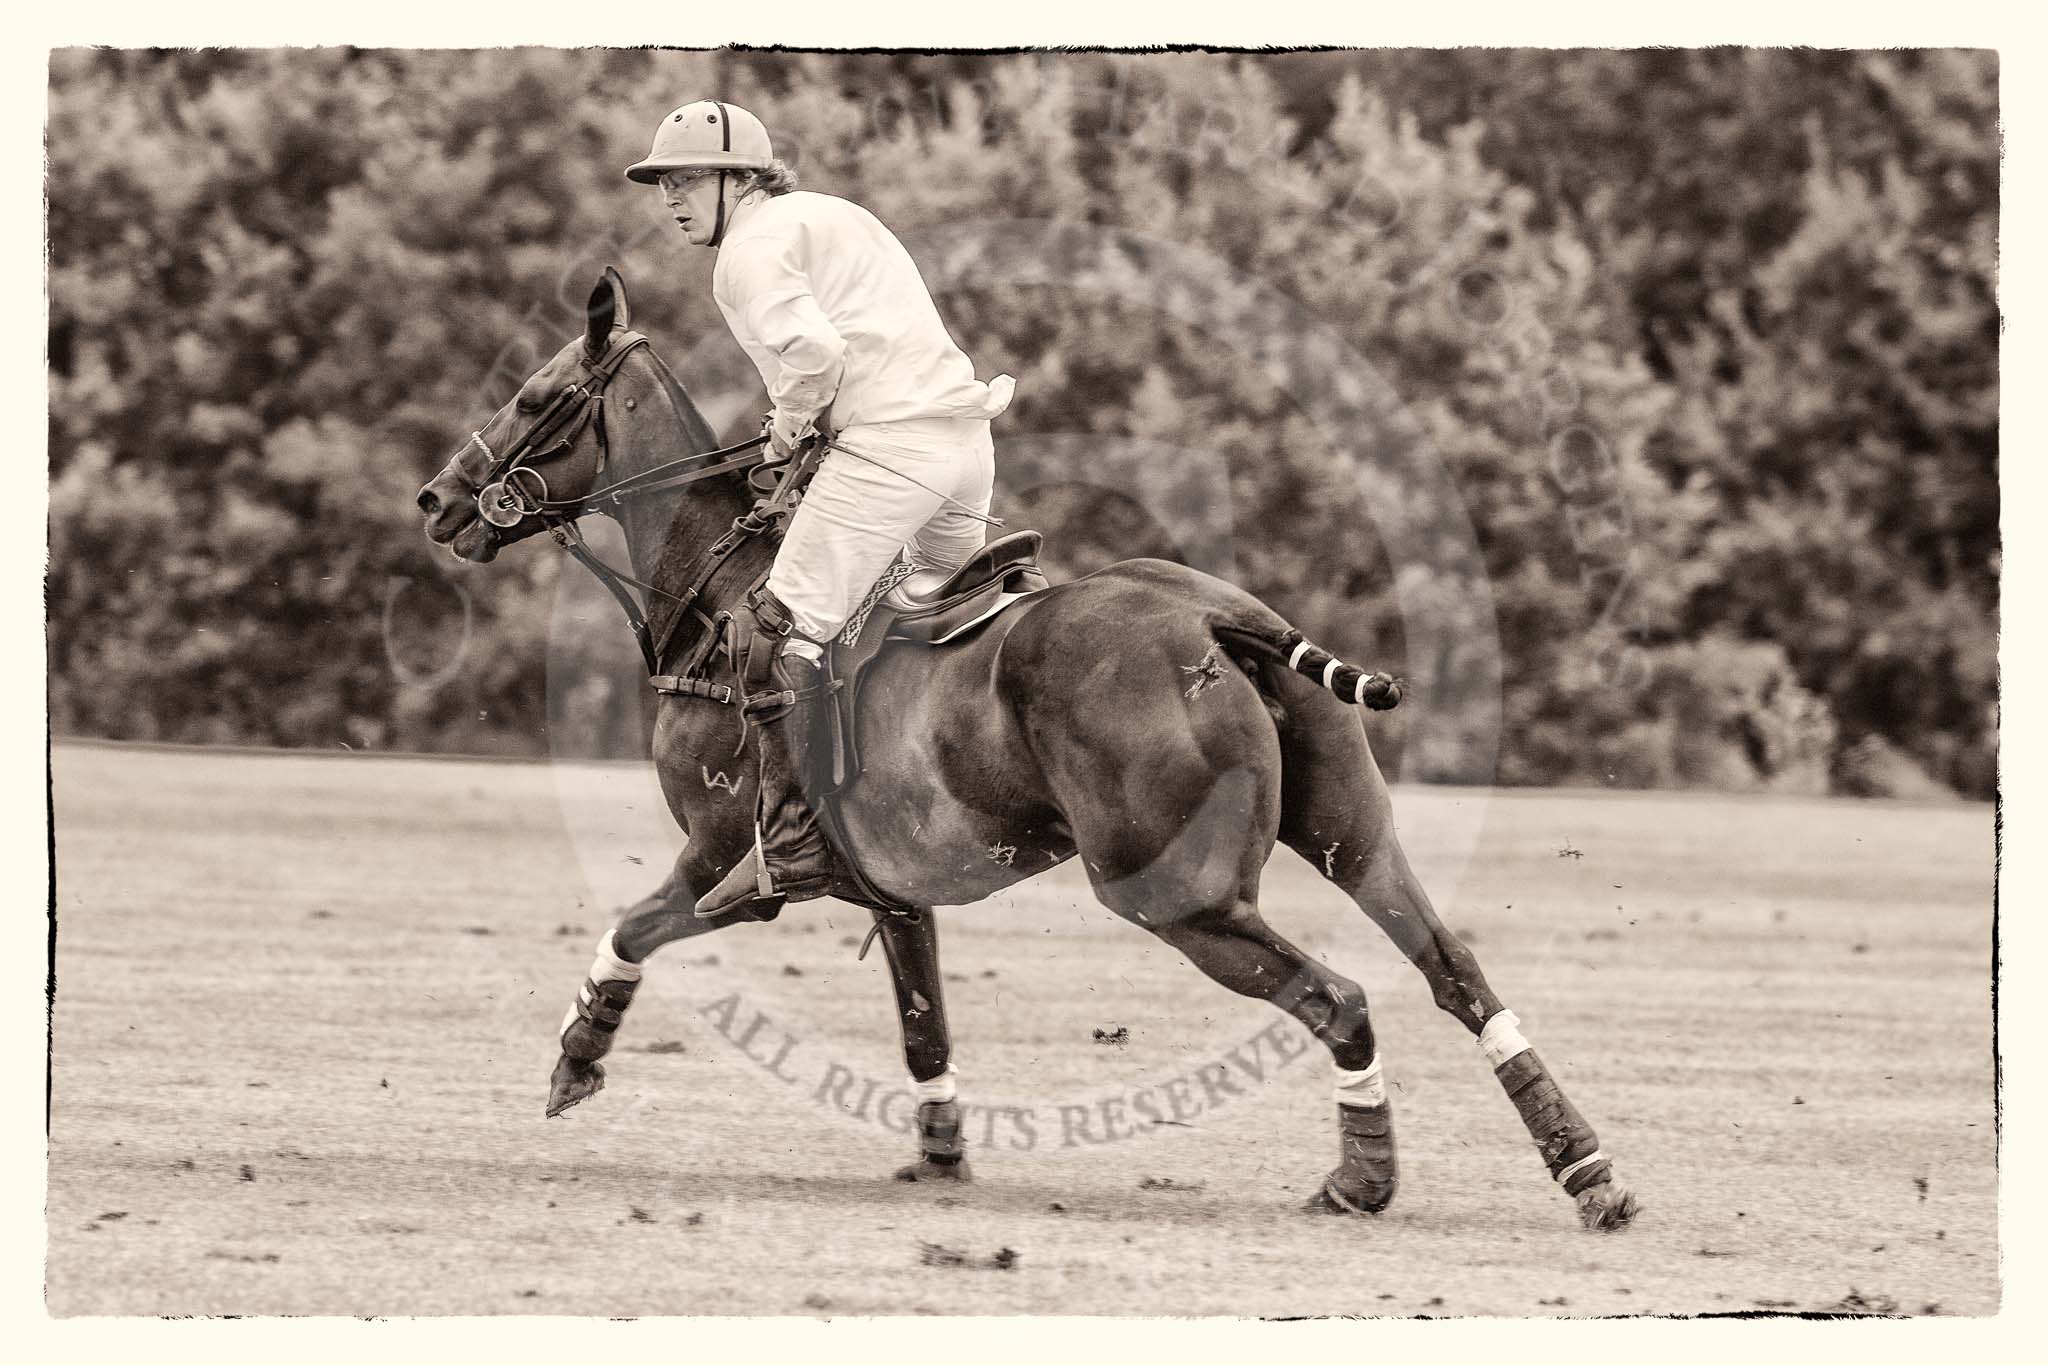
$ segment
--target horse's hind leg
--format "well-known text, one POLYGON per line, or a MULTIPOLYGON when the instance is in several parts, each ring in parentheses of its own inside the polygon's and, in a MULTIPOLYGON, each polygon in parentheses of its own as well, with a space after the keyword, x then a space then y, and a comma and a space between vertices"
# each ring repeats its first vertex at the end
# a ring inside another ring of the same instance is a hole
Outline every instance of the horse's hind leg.
POLYGON ((1281 838, 1342 889, 1384 931, 1427 979, 1435 1002, 1477 1038, 1480 1049, 1520 1115, 1553 1178, 1575 1199, 1582 1222, 1589 1228, 1614 1228, 1631 1221, 1639 1209, 1634 1194, 1618 1181, 1594 1131, 1519 1031, 1519 1021, 1488 985, 1472 952, 1441 921, 1395 839, 1389 795, 1360 733, 1354 751, 1333 728, 1342 746, 1338 754, 1302 752, 1303 736, 1287 749, 1289 768, 1281 838))
POLYGON ((1224 911, 1199 911, 1182 920, 1144 925, 1220 985, 1287 1011, 1324 1044, 1337 1078, 1337 1164, 1308 1206, 1332 1214, 1377 1214, 1395 1198, 1395 1131, 1362 986, 1306 956, 1266 922, 1251 900, 1240 900, 1224 911))
POLYGON ((1616 1228, 1632 1220, 1638 1208, 1634 1194, 1617 1180, 1595 1132, 1518 1029, 1519 1021, 1489 988, 1470 950, 1442 923, 1391 834, 1345 889, 1427 978, 1436 1003, 1475 1035, 1483 1055, 1520 1115, 1551 1175, 1577 1203, 1582 1222, 1589 1228, 1616 1228))
POLYGON ((936 921, 928 907, 910 916, 875 911, 876 931, 887 957, 900 1019, 905 1060, 910 1082, 919 1100, 917 1115, 920 1156, 895 1174, 904 1182, 965 1181, 972 1174, 965 1158, 961 1116, 939 965, 936 921))
MULTIPOLYGON (((1242 996, 1267 1001, 1295 1018, 1328 1048, 1337 1077, 1341 1159, 1324 1186, 1327 1208, 1374 1213, 1392 1201, 1396 1183, 1391 1124, 1363 988, 1312 960, 1265 923, 1257 908, 1258 886, 1281 820, 1283 771, 1272 719, 1243 674, 1228 668, 1208 672, 1215 659, 1191 646, 1186 658, 1166 659, 1162 670, 1185 707, 1158 707, 1139 724, 1120 707, 1074 706, 1047 730, 1059 736, 1037 752, 1054 788, 1066 794, 1062 809, 1099 900, 1174 948, 1212 979, 1242 996)), ((1159 660, 1136 650, 1119 656, 1123 671, 1097 684, 1115 695, 1141 696, 1158 682, 1159 660)))
POLYGON ((602 936, 588 977, 565 1016, 560 1031, 561 1053, 552 1075, 546 1115, 551 1118, 596 1093, 604 1085, 605 1073, 600 1061, 608 1053, 642 975, 642 964, 653 951, 668 943, 714 931, 746 920, 736 917, 700 919, 694 915, 697 888, 715 885, 721 869, 694 851, 694 838, 659 889, 623 912, 614 927, 602 936))
MULTIPOLYGON (((1307 957, 1261 918, 1256 899, 1260 874, 1271 849, 1278 816, 1277 783, 1259 770, 1237 770, 1213 779, 1199 807, 1182 813, 1162 809, 1148 831, 1114 808, 1073 811, 1078 843, 1099 899, 1122 917, 1153 933, 1218 983, 1241 995, 1267 1001, 1295 1018, 1328 1048, 1336 1074, 1341 1157, 1317 1204, 1338 1211, 1376 1212, 1389 1205, 1397 1184, 1390 1117, 1363 988, 1307 957)), ((1160 783, 1164 791, 1189 791, 1196 779, 1160 783)))
POLYGON ((1294 1017, 1329 1049, 1336 1078, 1340 1143, 1338 1163, 1308 1206, 1324 1212, 1380 1212, 1391 1203, 1398 1183, 1390 1104, 1384 1087, 1364 992, 1360 986, 1309 958, 1264 921, 1252 899, 1163 921, 1125 912, 1223 986, 1245 996, 1265 1000, 1294 1017))

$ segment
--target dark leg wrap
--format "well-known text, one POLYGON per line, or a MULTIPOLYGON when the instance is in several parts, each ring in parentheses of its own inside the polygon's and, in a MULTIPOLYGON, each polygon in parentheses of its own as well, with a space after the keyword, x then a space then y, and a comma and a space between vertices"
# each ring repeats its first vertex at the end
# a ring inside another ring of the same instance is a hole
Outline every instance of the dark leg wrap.
POLYGON ((639 983, 633 981, 611 980, 600 983, 587 980, 577 997, 576 1008, 577 1019, 562 1033, 561 1044, 563 1054, 574 1061, 584 1063, 595 1062, 609 1052, 616 1031, 639 983))
POLYGON ((958 1165, 965 1156, 960 1110, 956 1101, 926 1101, 919 1106, 918 1121, 921 1153, 925 1160, 938 1165, 958 1165))
POLYGON ((920 1104, 918 1114, 919 1160, 897 1171, 895 1178, 904 1183, 963 1182, 971 1180, 972 1172, 966 1160, 960 1109, 956 1101, 927 1101, 920 1104))
MULTIPOLYGON (((1600 1149, 1597 1135, 1569 1099, 1563 1093, 1533 1048, 1513 1056, 1496 1068, 1496 1076, 1518 1110, 1553 1179, 1600 1149)), ((1573 1196, 1611 1178, 1611 1163, 1605 1157, 1574 1170, 1563 1186, 1573 1196)))
POLYGON ((1325 1181, 1324 1196, 1351 1211, 1376 1213, 1386 1209, 1393 1199, 1398 1181, 1390 1102, 1368 1107, 1339 1104, 1340 1164, 1325 1181))

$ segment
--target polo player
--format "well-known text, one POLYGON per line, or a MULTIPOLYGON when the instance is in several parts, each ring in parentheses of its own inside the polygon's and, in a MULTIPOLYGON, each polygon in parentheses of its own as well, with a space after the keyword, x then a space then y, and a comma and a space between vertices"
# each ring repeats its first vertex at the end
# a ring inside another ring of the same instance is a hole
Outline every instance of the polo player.
POLYGON ((984 384, 946 330, 911 255, 871 212, 842 198, 800 190, 757 116, 725 101, 701 100, 673 110, 657 127, 649 155, 624 172, 634 182, 655 185, 690 244, 717 250, 712 293, 735 339, 757 367, 773 406, 764 431, 776 457, 792 457, 819 440, 827 446, 765 582, 736 614, 730 638, 758 748, 757 847, 700 900, 695 914, 708 918, 744 905, 759 912, 828 893, 832 856, 802 785, 821 706, 822 651, 901 555, 922 570, 951 571, 983 546, 993 487, 991 420, 1008 407, 1015 381, 1005 374, 984 384))

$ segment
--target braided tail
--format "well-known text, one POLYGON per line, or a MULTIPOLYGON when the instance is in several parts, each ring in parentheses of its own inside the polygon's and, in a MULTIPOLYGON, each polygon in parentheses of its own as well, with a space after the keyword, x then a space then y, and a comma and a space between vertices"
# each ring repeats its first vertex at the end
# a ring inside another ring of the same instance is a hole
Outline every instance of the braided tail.
POLYGON ((1245 652, 1276 661, 1319 684, 1343 701, 1381 711, 1393 709, 1403 697, 1402 680, 1384 672, 1370 672, 1342 660, 1308 640, 1300 631, 1289 626, 1277 635, 1239 625, 1217 625, 1216 633, 1245 652))

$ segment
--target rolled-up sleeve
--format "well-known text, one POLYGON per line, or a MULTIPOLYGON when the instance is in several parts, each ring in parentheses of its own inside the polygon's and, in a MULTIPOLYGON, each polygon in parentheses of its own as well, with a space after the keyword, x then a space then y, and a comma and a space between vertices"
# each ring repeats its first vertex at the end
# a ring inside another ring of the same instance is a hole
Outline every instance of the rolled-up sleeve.
POLYGON ((779 371, 767 386, 776 410, 796 424, 811 422, 830 404, 840 385, 848 345, 818 304, 802 260, 801 244, 796 238, 778 235, 751 239, 733 247, 726 269, 733 305, 747 334, 779 360, 779 371))

